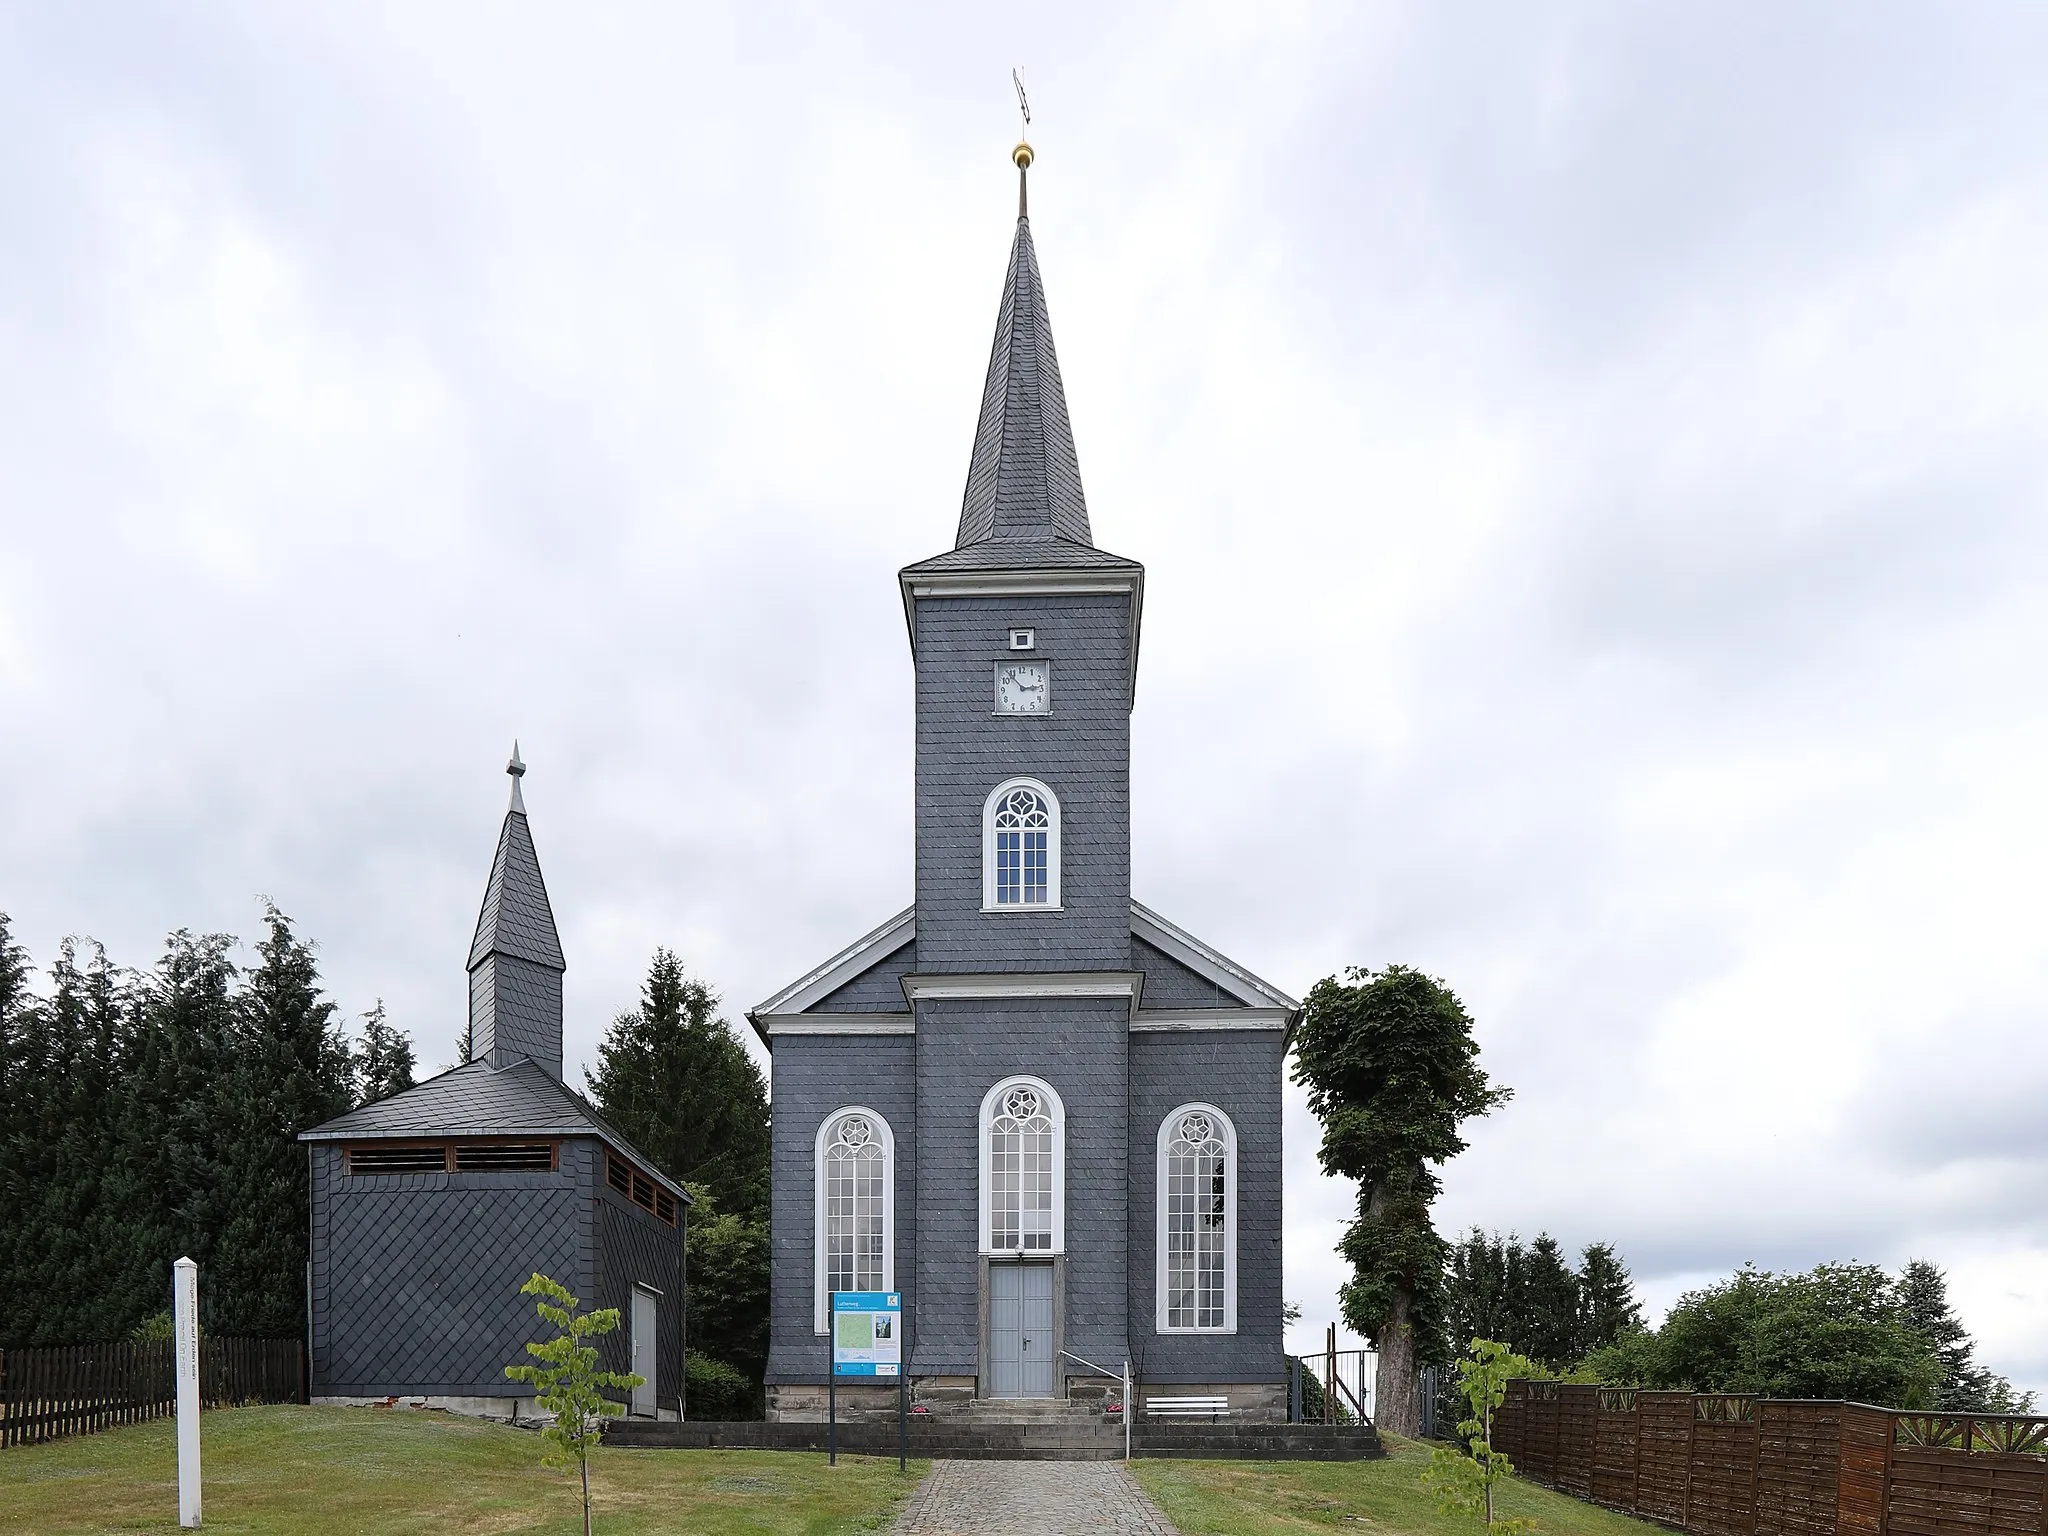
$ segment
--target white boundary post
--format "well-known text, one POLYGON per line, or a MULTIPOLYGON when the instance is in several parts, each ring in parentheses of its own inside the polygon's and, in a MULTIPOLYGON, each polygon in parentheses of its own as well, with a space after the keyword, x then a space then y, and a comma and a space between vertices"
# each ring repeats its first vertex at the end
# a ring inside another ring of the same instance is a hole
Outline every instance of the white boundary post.
POLYGON ((197 1281, 198 1265, 187 1256, 174 1261, 174 1321, 177 1395, 176 1402, 179 1523, 181 1528, 198 1528, 201 1524, 201 1481, 199 1424, 200 1402, 199 1346, 197 1281))

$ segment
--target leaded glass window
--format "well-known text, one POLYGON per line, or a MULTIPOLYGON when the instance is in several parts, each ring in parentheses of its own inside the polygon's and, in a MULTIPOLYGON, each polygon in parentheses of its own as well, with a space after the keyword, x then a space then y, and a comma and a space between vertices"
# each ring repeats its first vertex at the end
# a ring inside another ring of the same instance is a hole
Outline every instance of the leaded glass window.
POLYGON ((987 1138, 989 1249, 996 1252, 1052 1253, 1054 1244, 1058 1129, 1043 1092, 1029 1084, 1016 1084, 1003 1091, 992 1108, 987 1138))
POLYGON ((886 1290, 886 1182, 889 1175, 887 1151, 879 1128, 863 1113, 843 1114, 826 1136, 822 1163, 825 1290, 886 1290))
POLYGON ((1226 1131, 1212 1112, 1197 1108, 1177 1115, 1163 1148, 1162 1191, 1164 1222, 1164 1327, 1171 1329, 1221 1329, 1226 1327, 1230 1229, 1230 1145, 1226 1131))
POLYGON ((994 810, 995 902, 999 905, 1042 905, 1047 903, 1052 815, 1045 798, 1033 789, 1019 787, 1002 796, 994 810))

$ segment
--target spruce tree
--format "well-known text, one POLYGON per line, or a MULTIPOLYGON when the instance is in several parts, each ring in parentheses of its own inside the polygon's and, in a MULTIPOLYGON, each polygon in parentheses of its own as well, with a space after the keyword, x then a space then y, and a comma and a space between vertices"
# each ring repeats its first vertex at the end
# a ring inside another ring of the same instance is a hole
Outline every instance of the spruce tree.
POLYGON ((1578 1280, 1556 1240, 1544 1231, 1530 1246, 1527 1259, 1525 1340, 1512 1340, 1518 1352, 1558 1371, 1569 1367, 1577 1358, 1576 1338, 1580 1301, 1578 1280))
POLYGON ((1941 1411, 1955 1413, 2024 1413, 2032 1410, 2032 1395, 2017 1395, 2009 1380, 1974 1363, 1975 1342, 1949 1304, 1944 1271, 1930 1261, 1918 1259, 1908 1262, 1896 1287, 1905 1323, 1931 1344, 1941 1368, 1941 1379, 1935 1390, 1934 1406, 1941 1411))
POLYGON ((673 953, 662 948, 654 955, 639 1007, 616 1017, 599 1047, 597 1069, 586 1074, 587 1091, 602 1115, 675 1181, 707 1186, 720 1210, 748 1221, 765 1221, 769 1202, 769 1110, 765 1078, 718 1010, 718 997, 703 983, 688 976, 673 953))
POLYGON ((411 1043, 406 1035, 388 1023, 384 1005, 380 997, 371 1010, 363 1015, 362 1037, 352 1054, 358 1104, 373 1103, 414 1086, 415 1059, 411 1043))
POLYGON ((259 963, 246 973, 231 1010, 231 1059, 215 1093, 221 1187, 211 1234, 215 1239, 213 1270, 216 1326, 226 1332, 288 1337, 303 1330, 305 1306, 303 1269, 307 1256, 308 1159, 296 1133, 347 1111, 353 1102, 351 1058, 336 1022, 336 1006, 322 994, 314 949, 294 932, 291 920, 273 905, 266 905, 266 936, 256 945, 259 963))
POLYGON ((1584 1247, 1577 1276, 1579 1308, 1572 1358, 1574 1364, 1594 1351, 1608 1347, 1642 1327, 1642 1313, 1627 1266, 1613 1245, 1595 1242, 1584 1247))

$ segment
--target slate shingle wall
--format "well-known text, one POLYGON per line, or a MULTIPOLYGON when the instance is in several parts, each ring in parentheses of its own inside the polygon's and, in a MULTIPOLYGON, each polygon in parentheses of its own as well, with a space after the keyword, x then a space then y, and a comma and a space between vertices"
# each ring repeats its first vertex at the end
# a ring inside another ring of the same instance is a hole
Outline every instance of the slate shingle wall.
POLYGON ((1134 938, 1132 942, 1132 965, 1145 973, 1142 1001, 1144 1009, 1187 1008, 1235 1008, 1244 1006, 1242 1001, 1153 946, 1134 938))
POLYGON ((828 995, 808 1011, 831 1013, 875 1012, 902 1013, 908 1009, 900 978, 917 970, 917 946, 914 940, 879 962, 873 967, 828 995))
POLYGON ((1279 1380, 1285 1376, 1282 1339, 1282 1060, 1280 1031, 1202 1031, 1140 1033, 1131 1037, 1130 1155, 1132 1168, 1130 1302, 1133 1338, 1147 1383, 1223 1383, 1279 1380), (1158 1129, 1170 1111, 1190 1101, 1214 1104, 1230 1116, 1237 1135, 1238 1332, 1234 1335, 1174 1335, 1156 1333, 1156 1168, 1158 1129))
POLYGON ((916 734, 916 871, 918 964, 924 972, 1119 969, 1129 967, 1129 597, 1120 593, 1059 596, 926 598, 917 601, 916 734), (982 913, 982 810, 995 785, 1018 775, 1041 780, 1059 797, 1062 814, 1062 913, 982 913), (1052 713, 1044 717, 994 716, 994 666, 1007 656, 1007 632, 1012 625, 1038 629, 1038 656, 1052 663, 1052 713))
POLYGON ((914 1039, 908 1036, 842 1037, 779 1036, 774 1042, 773 1186, 771 1305, 771 1342, 768 1383, 823 1382, 826 1343, 814 1333, 814 1164, 817 1133, 826 1116, 845 1105, 863 1104, 887 1120, 895 1147, 895 1279, 913 1320, 918 1295, 913 1270, 918 1224, 917 1190, 910 1173, 917 1147, 914 1039))
POLYGON ((315 1146, 315 1298, 314 1391, 318 1396, 509 1395, 504 1366, 525 1361, 524 1343, 547 1332, 519 1288, 535 1269, 554 1276, 585 1298, 595 1294, 596 1266, 589 1230, 588 1158, 573 1156, 569 1143, 559 1173, 348 1176, 341 1170, 341 1151, 332 1145, 315 1146))
POLYGON ((475 1057, 526 1055, 561 1079, 563 1054, 563 1005, 562 972, 505 954, 488 955, 470 975, 472 1044, 475 1057))
POLYGON ((922 1375, 977 1375, 980 1369, 979 1115, 982 1098, 995 1083, 1016 1073, 1037 1076, 1059 1093, 1066 1112, 1066 1260, 1063 1266, 1064 1348, 1112 1366, 1125 1350, 1124 1252, 1126 1235, 1125 1006, 1121 1000, 925 1002, 918 1013, 919 1235, 915 1370, 922 1375))
POLYGON ((684 1305, 681 1266, 681 1231, 660 1221, 603 1183, 601 1151, 598 1159, 599 1181, 592 1209, 597 1270, 595 1283, 585 1301, 587 1308, 616 1307, 620 1312, 620 1329, 598 1340, 604 1369, 631 1370, 632 1289, 639 1282, 658 1292, 656 1393, 658 1408, 675 1409, 682 1382, 684 1305))

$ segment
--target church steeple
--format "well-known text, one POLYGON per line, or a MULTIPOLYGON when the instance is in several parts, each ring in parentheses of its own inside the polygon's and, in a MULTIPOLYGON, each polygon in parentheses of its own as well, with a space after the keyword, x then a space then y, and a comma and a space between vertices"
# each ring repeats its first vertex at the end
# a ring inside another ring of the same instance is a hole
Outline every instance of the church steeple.
POLYGON ((470 984, 470 1047, 472 1057, 502 1068, 527 1056, 561 1079, 563 1066, 562 951, 523 803, 520 784, 526 771, 516 743, 506 770, 513 780, 510 802, 502 826, 468 961, 470 984))
POLYGON ((1055 538, 1093 547, 1075 447, 1028 216, 1024 187, 1033 156, 1029 145, 1020 143, 1014 155, 1020 174, 1019 215, 1007 270, 956 541, 959 549, 993 539, 1045 540, 1055 538))

